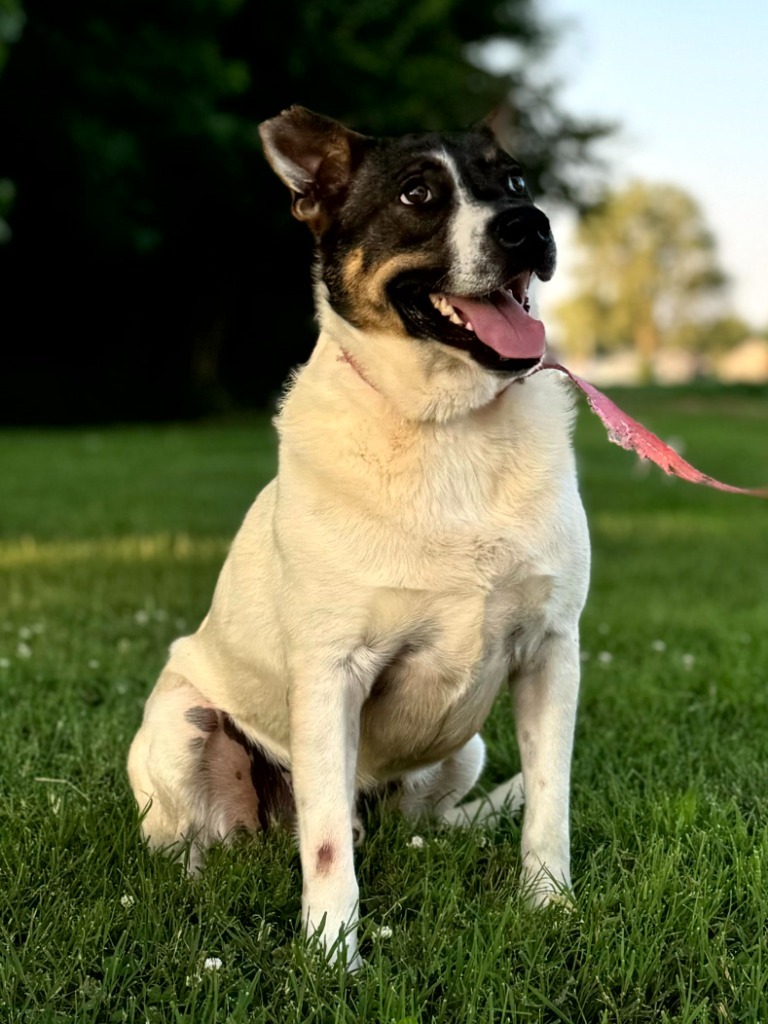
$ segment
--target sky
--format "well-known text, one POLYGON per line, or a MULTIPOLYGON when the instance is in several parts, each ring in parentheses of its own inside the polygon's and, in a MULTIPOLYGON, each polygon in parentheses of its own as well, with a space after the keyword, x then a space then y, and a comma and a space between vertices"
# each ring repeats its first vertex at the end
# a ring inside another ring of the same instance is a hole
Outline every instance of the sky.
MULTIPOLYGON (((561 81, 560 106, 578 116, 604 118, 621 124, 619 137, 601 150, 610 160, 612 186, 636 178, 679 185, 696 198, 717 241, 720 264, 731 280, 731 309, 756 328, 768 327, 768 0, 645 0, 641 4, 619 0, 540 0, 540 9, 548 21, 562 26, 561 37, 542 72, 561 81)), ((573 252, 571 217, 555 214, 552 222, 559 245, 560 267, 552 282, 539 288, 538 299, 543 313, 567 292, 573 252)))

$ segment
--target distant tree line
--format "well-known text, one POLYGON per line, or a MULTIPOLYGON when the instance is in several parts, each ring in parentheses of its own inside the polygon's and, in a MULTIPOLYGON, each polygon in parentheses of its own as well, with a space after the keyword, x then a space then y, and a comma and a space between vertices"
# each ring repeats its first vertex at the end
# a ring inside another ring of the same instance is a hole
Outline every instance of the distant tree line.
POLYGON ((307 359, 314 336, 310 290, 310 238, 289 216, 289 198, 261 156, 255 125, 293 103, 301 103, 370 133, 452 128, 470 123, 504 103, 512 143, 536 192, 578 207, 590 200, 583 168, 595 160, 595 143, 610 130, 603 124, 574 117, 560 107, 557 90, 534 71, 555 40, 533 0, 486 4, 470 0, 317 0, 283 4, 224 0, 0 0, 0 420, 7 422, 74 422, 144 418, 174 418, 272 403, 292 365, 307 359))
POLYGON ((573 293, 555 310, 562 344, 570 352, 589 356, 619 349, 634 349, 649 369, 660 349, 673 347, 711 353, 728 349, 755 331, 730 311, 726 276, 720 267, 715 239, 697 202, 687 192, 671 184, 634 181, 620 189, 608 191, 579 221, 575 237, 577 260, 574 270, 573 293))

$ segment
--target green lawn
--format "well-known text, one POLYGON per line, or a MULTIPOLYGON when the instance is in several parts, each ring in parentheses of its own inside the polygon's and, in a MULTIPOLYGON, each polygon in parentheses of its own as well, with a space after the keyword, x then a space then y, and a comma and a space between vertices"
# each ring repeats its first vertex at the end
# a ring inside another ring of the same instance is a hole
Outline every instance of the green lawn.
MULTIPOLYGON (((229 424, 0 432, 0 695, 2 699, 0 837, 0 1022, 64 1022, 213 1022, 475 1024, 482 1022, 768 1022, 768 719, 768 503, 711 491, 640 470, 634 457, 608 444, 600 423, 583 408, 576 442, 594 543, 593 587, 583 621, 584 677, 573 774, 573 847, 577 910, 532 913, 518 899, 519 824, 509 819, 493 832, 445 833, 420 826, 424 847, 409 845, 415 829, 373 809, 360 862, 365 968, 349 979, 311 959, 298 938, 301 880, 293 839, 279 832, 213 855, 197 883, 143 849, 124 769, 127 748, 170 641, 202 617, 229 542, 253 496, 275 470, 274 437, 267 417, 229 424)), ((706 472, 738 485, 768 484, 768 392, 625 392, 618 401, 663 437, 685 439, 685 456, 706 472)), ((490 783, 518 769, 508 699, 503 699, 488 724, 490 783)))

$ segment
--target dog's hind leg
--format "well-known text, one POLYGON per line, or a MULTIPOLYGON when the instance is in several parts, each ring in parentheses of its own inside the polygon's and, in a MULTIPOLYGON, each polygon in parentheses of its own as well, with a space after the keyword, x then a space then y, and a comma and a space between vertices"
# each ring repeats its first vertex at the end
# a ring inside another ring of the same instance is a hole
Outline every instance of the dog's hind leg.
POLYGON ((179 856, 189 848, 189 870, 194 873, 200 866, 204 849, 209 840, 206 827, 207 812, 202 767, 203 753, 207 739, 218 726, 217 712, 187 680, 180 676, 165 671, 146 702, 142 724, 133 741, 128 755, 128 776, 139 810, 143 812, 142 831, 150 846, 179 856))
POLYGON ((205 850, 214 842, 224 840, 239 831, 254 832, 266 824, 273 810, 292 810, 291 788, 282 769, 265 758, 263 752, 250 743, 225 713, 215 707, 184 677, 168 672, 163 674, 146 704, 143 722, 131 746, 128 762, 129 778, 139 809, 144 812, 141 828, 150 845, 178 855, 189 851, 188 869, 193 875, 201 868, 205 850))
POLYGON ((407 774, 402 781, 398 802, 399 808, 406 817, 413 819, 423 816, 441 819, 453 809, 475 785, 481 773, 485 760, 485 745, 480 735, 476 734, 461 748, 439 763, 407 774))
POLYGON ((522 774, 518 774, 488 793, 465 804, 459 803, 478 781, 485 761, 485 744, 478 733, 463 747, 440 763, 410 774, 404 779, 398 805, 407 818, 416 818, 423 815, 438 819, 442 824, 462 826, 484 823, 495 818, 505 810, 511 813, 517 812, 523 804, 522 774))
POLYGON ((503 813, 516 814, 524 805, 523 773, 519 773, 496 787, 490 792, 476 799, 450 809, 441 814, 441 822, 450 825, 465 826, 492 822, 503 813))

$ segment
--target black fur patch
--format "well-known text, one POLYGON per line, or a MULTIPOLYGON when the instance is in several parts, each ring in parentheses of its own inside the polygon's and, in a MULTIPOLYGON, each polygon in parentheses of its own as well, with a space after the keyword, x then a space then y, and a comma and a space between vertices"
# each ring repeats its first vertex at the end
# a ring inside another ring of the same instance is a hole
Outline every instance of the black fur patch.
POLYGON ((249 757, 251 780, 258 799, 258 812, 259 824, 263 830, 276 821, 289 824, 293 822, 296 812, 290 771, 276 763, 268 757, 259 745, 251 742, 226 713, 223 717, 223 728, 226 735, 243 747, 249 757))
POLYGON ((214 733, 218 727, 218 713, 214 708, 203 706, 193 706, 186 711, 184 716, 186 721, 205 733, 214 733))

